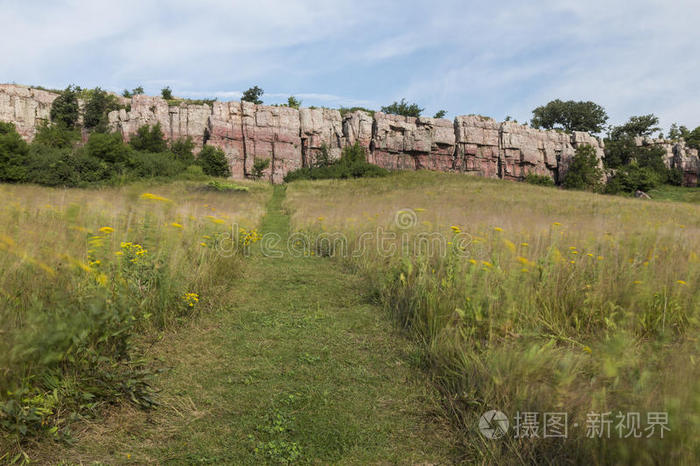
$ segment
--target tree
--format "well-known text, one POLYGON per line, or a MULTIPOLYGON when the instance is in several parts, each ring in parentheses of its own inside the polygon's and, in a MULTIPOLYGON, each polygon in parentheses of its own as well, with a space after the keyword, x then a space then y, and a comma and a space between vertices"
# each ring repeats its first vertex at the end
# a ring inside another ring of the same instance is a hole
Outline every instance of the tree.
POLYGON ((188 138, 181 138, 171 143, 170 149, 173 153, 177 159, 186 165, 191 165, 194 161, 194 144, 191 138, 187 137, 188 138))
MULTIPOLYGON (((687 145, 692 148, 700 149, 700 126, 689 132, 686 128, 686 133, 682 135, 687 145)), ((683 128, 685 127, 680 127, 683 128)))
POLYGON ((204 173, 210 176, 223 177, 227 177, 231 176, 230 168, 225 153, 220 149, 210 146, 205 146, 199 153, 197 157, 197 164, 201 166, 204 173))
POLYGON ((128 98, 132 97, 132 93, 127 89, 124 89, 122 92, 122 96, 126 98, 128 98))
POLYGON ((79 113, 78 94, 81 90, 79 87, 70 85, 53 101, 50 112, 50 117, 53 122, 63 125, 69 129, 73 129, 77 124, 79 113))
POLYGON ((603 107, 593 102, 587 101, 581 101, 577 102, 572 100, 564 101, 556 99, 543 106, 538 107, 532 111, 533 117, 531 123, 532 127, 536 128, 553 129, 562 129, 568 131, 582 131, 592 133, 598 133, 602 132, 607 121, 608 117, 603 107))
POLYGON ((259 105, 263 103, 261 97, 264 93, 263 89, 259 88, 257 85, 251 88, 250 88, 243 93, 241 100, 254 103, 259 105))
POLYGON ((38 129, 32 144, 42 145, 58 149, 70 149, 80 138, 79 131, 74 129, 68 129, 62 125, 58 124, 53 124, 51 125, 44 123, 38 129))
POLYGON ((132 90, 132 94, 135 95, 140 95, 144 94, 144 90, 142 86, 138 86, 132 90))
POLYGON ((406 98, 402 98, 400 102, 396 102, 396 101, 389 105, 381 108, 381 112, 389 114, 399 115, 411 117, 419 117, 422 112, 425 108, 420 108, 416 103, 408 104, 405 99, 406 98))
POLYGON ((90 95, 85 104, 83 121, 85 128, 101 132, 107 131, 108 127, 108 113, 119 108, 119 105, 115 97, 98 87, 91 91, 90 95))
POLYGON ((437 118, 439 119, 444 118, 447 112, 444 110, 439 110, 438 113, 437 111, 433 117, 433 118, 437 118))
POLYGON ((167 86, 162 89, 161 90, 161 95, 163 99, 168 100, 172 100, 173 98, 171 87, 167 86))
POLYGON ((291 96, 288 98, 288 102, 287 104, 289 107, 298 109, 301 106, 302 102, 302 101, 293 96, 291 96))
POLYGON ((256 179, 260 179, 262 177, 263 173, 270 165, 270 159, 263 159, 255 158, 254 160, 252 176, 256 179))
POLYGON ((166 152, 168 148, 161 129, 160 122, 153 126, 144 125, 137 129, 137 133, 131 137, 130 142, 131 147, 136 150, 157 153, 166 152))
POLYGON ((119 133, 92 133, 89 138, 85 148, 88 155, 104 161, 111 164, 125 164, 130 161, 130 151, 128 146, 124 144, 119 133))
POLYGON ((24 181, 27 174, 26 161, 29 150, 29 146, 21 137, 17 132, 14 124, 10 123, 0 122, 0 181, 11 182, 15 182, 24 181))
POLYGON ((632 116, 627 123, 619 126, 612 127, 609 135, 611 140, 617 140, 626 137, 643 137, 650 136, 655 132, 661 130, 658 126, 659 118, 652 114, 637 116, 632 116))
POLYGON ((598 160, 595 149, 588 144, 577 147, 573 160, 566 173, 562 184, 567 189, 576 189, 594 191, 601 191, 603 173, 598 164, 598 160))

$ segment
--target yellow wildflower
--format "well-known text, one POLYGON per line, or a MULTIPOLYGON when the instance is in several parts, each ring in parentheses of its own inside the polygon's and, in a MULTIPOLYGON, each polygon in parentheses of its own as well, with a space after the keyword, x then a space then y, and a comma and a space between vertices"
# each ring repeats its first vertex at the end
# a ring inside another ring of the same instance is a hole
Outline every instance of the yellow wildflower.
POLYGON ((643 282, 639 280, 635 280, 634 282, 633 280, 633 284, 640 284, 643 282))
POLYGON ((503 232, 503 229, 499 227, 494 227, 493 230, 497 232, 503 232))
POLYGON ((171 202, 170 200, 164 197, 150 193, 143 193, 140 197, 142 198, 140 199, 152 200, 166 202, 171 202))
POLYGON ((185 301, 186 305, 190 307, 194 307, 199 301, 199 295, 196 293, 185 293, 183 297, 184 302, 185 301))
POLYGON ((677 283, 681 285, 687 285, 687 283, 683 280, 677 280, 677 283))
POLYGON ((111 227, 105 226, 106 227, 101 227, 98 231, 105 234, 109 234, 113 232, 115 230, 111 227))
POLYGON ((454 233, 459 233, 461 232, 461 228, 459 226, 453 225, 450 227, 454 233))
POLYGON ((529 243, 525 242, 521 243, 520 242, 520 246, 524 247, 528 247, 529 245, 529 243))
POLYGON ((173 223, 169 224, 173 227, 181 229, 183 228, 183 225, 179 224, 180 223, 173 222, 173 223))

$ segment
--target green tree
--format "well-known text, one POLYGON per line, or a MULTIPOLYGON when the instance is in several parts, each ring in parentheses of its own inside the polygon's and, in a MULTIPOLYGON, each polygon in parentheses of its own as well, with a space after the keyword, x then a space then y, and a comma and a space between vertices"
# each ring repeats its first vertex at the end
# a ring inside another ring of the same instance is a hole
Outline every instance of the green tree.
POLYGON ((132 93, 127 89, 124 89, 122 92, 122 96, 126 98, 128 98, 132 97, 132 93))
POLYGON ((259 105, 263 103, 261 97, 264 93, 263 89, 259 88, 257 85, 251 88, 250 88, 243 93, 241 100, 254 103, 259 105))
POLYGON ((688 146, 700 150, 700 126, 689 132, 686 128, 686 133, 682 136, 688 146))
POLYGON ((88 155, 106 162, 110 164, 124 165, 130 161, 131 152, 130 147, 123 143, 122 136, 118 133, 92 133, 89 137, 87 144, 85 146, 85 150, 88 155))
POLYGON ((80 134, 78 130, 73 129, 69 129, 59 124, 51 124, 43 123, 38 129, 35 137, 32 143, 59 149, 70 149, 80 138, 80 134))
POLYGON ((567 189, 576 189, 592 191, 600 191, 602 184, 603 171, 598 167, 598 161, 595 149, 589 145, 580 145, 577 149, 572 161, 565 175, 562 185, 567 189))
POLYGON ((171 142, 170 148, 171 152, 175 155, 175 158, 181 162, 186 165, 191 165, 194 161, 194 144, 191 138, 187 137, 188 138, 181 138, 171 142))
POLYGON ((53 101, 50 112, 50 117, 53 123, 64 125, 67 129, 72 129, 76 127, 79 116, 79 112, 78 95, 81 90, 79 87, 70 85, 53 101))
POLYGON ((231 176, 230 168, 225 153, 220 149, 210 146, 204 146, 197 156, 197 164, 201 166, 204 173, 210 176, 223 177, 227 177, 231 176))
POLYGON ((29 146, 21 137, 17 132, 14 123, 0 122, 0 181, 11 182, 17 182, 24 181, 27 175, 27 171, 26 164, 29 151, 29 146))
POLYGON ((265 159, 255 158, 252 171, 253 171, 252 175, 255 179, 259 179, 263 176, 263 172, 270 166, 270 159, 265 159))
POLYGON ((418 105, 414 103, 408 104, 405 98, 402 98, 400 102, 396 102, 396 101, 389 105, 381 108, 381 112, 389 114, 399 115, 411 117, 419 117, 424 109, 419 107, 418 105))
POLYGON ((627 123, 617 126, 611 128, 609 136, 610 140, 617 140, 626 137, 647 137, 660 130, 658 126, 659 118, 652 114, 637 116, 632 116, 627 123))
POLYGON ((168 149, 167 143, 164 138, 160 123, 152 126, 146 125, 141 126, 137 131, 130 139, 129 143, 134 150, 143 151, 155 153, 159 153, 166 152, 168 149))
POLYGON ((602 132, 607 121, 608 117, 603 107, 591 101, 564 101, 556 99, 543 106, 538 107, 532 111, 533 117, 531 123, 532 127, 536 128, 553 129, 562 129, 568 131, 582 131, 592 133, 598 133, 602 132))
POLYGON ((444 118, 447 112, 444 110, 439 110, 438 113, 437 111, 433 117, 433 118, 437 118, 439 119, 444 118))
POLYGON ((168 100, 172 100, 173 98, 171 87, 167 86, 162 89, 161 90, 161 95, 163 99, 168 100))
POLYGON ((140 95, 144 94, 144 90, 142 86, 138 86, 132 90, 132 95, 140 95))
POLYGON ((108 112, 119 109, 119 105, 115 97, 98 87, 91 91, 89 98, 86 101, 84 111, 84 127, 88 129, 92 129, 96 131, 103 132, 108 131, 108 112))
POLYGON ((302 101, 293 96, 288 97, 288 101, 287 105, 292 108, 296 108, 297 109, 301 107, 302 101))

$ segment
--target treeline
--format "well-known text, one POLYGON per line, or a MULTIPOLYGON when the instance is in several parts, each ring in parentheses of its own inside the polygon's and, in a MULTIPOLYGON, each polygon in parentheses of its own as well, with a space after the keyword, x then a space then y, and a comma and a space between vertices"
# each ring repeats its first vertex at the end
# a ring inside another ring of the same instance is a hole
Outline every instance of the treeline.
POLYGON ((54 101, 50 112, 52 123, 40 126, 32 143, 28 143, 23 140, 12 123, 0 123, 0 182, 27 182, 50 186, 79 186, 97 183, 125 182, 138 179, 184 175, 194 177, 206 175, 224 177, 230 176, 230 169, 224 153, 219 149, 206 145, 195 157, 193 141, 189 138, 166 142, 160 125, 140 127, 127 144, 123 140, 121 134, 109 132, 107 116, 109 112, 120 108, 119 98, 100 89, 85 90, 70 85, 54 101), (83 132, 86 132, 86 143, 82 144, 83 132), (84 107, 80 108, 79 99, 84 100, 84 107))

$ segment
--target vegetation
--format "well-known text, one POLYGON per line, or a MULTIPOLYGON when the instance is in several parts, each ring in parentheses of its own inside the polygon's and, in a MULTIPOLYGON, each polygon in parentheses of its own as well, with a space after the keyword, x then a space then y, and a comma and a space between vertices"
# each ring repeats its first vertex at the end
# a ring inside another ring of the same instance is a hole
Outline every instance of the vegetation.
POLYGON ((128 89, 124 89, 122 93, 122 97, 130 98, 136 95, 140 95, 144 94, 144 90, 143 87, 139 86, 129 91, 128 89))
POLYGON ((311 238, 319 238, 323 231, 340 231, 348 237, 346 255, 320 241, 312 242, 312 251, 333 256, 368 277, 368 288, 402 329, 420 346, 414 358, 442 391, 444 409, 458 434, 459 462, 470 464, 572 463, 609 464, 698 463, 697 409, 700 393, 693 388, 700 373, 697 365, 689 364, 700 349, 697 342, 700 290, 691 284, 700 281, 699 238, 694 232, 700 225, 700 207, 688 204, 660 203, 563 191, 558 196, 529 185, 437 173, 420 172, 395 175, 390 183, 373 179, 342 182, 293 183, 288 189, 294 228, 311 238), (511 425, 504 439, 486 439, 477 428, 481 414, 496 408, 507 414, 511 425), (567 438, 542 438, 543 413, 567 412, 568 430, 567 438), (612 423, 610 434, 590 435, 591 413, 608 413, 612 423), (632 427, 622 422, 627 412, 639 412, 641 438, 623 437, 632 427), (658 425, 650 436, 650 421, 654 412, 668 413, 667 428, 661 440, 658 425), (536 411, 539 436, 528 436, 521 415, 536 411), (443 250, 414 240, 435 233, 446 239, 443 250), (384 236, 384 244, 363 232, 392 231, 396 236, 384 236), (518 412, 521 416, 520 428, 513 428, 518 412), (410 222, 396 221, 402 212, 410 222))
POLYGON ((200 151, 197 157, 197 164, 201 166, 203 171, 206 175, 218 177, 230 177, 231 173, 227 158, 224 152, 220 149, 207 145, 200 151))
POLYGON ((555 184, 554 180, 549 176, 545 175, 541 175, 530 173, 525 176, 524 181, 530 184, 538 185, 543 186, 554 186, 555 184))
POLYGON ((349 107, 342 107, 342 105, 339 109, 342 118, 343 117, 348 114, 357 111, 362 111, 369 114, 369 115, 374 116, 375 111, 373 110, 362 107, 357 106, 348 108, 349 107))
POLYGON ((344 147, 341 157, 336 161, 331 161, 328 157, 320 159, 322 164, 318 163, 311 167, 305 167, 289 172, 284 178, 285 183, 305 179, 339 179, 369 177, 380 177, 388 175, 388 171, 382 168, 367 162, 366 151, 358 142, 352 146, 344 147))
POLYGON ((137 129, 136 134, 132 135, 129 141, 129 145, 135 150, 159 153, 167 151, 168 147, 161 129, 160 123, 156 123, 154 126, 144 125, 137 129))
POLYGON ((75 86, 68 86, 53 102, 51 107, 50 114, 51 121, 55 124, 70 129, 74 129, 78 123, 79 113, 78 94, 81 89, 75 86))
POLYGON ((599 166, 599 161, 595 149, 589 145, 580 145, 577 149, 572 161, 565 174, 562 184, 565 188, 570 189, 586 190, 597 192, 601 190, 603 185, 603 171, 599 166))
POLYGON ((410 117, 419 117, 424 109, 420 107, 415 103, 408 104, 405 98, 402 98, 400 102, 394 102, 387 106, 381 107, 381 112, 385 113, 410 117))
POLYGON ((255 158, 253 166, 252 173, 253 178, 258 179, 262 178, 264 171, 269 168, 271 160, 267 159, 255 158))
POLYGON ((83 117, 83 126, 87 129, 105 133, 108 129, 108 113, 121 107, 116 97, 97 87, 90 91, 89 95, 85 100, 85 105, 83 117))
POLYGON ((225 245, 230 254, 220 254, 222 234, 231 230, 230 219, 246 220, 239 215, 249 215, 264 195, 257 194, 247 199, 251 206, 237 206, 233 213, 226 196, 216 193, 194 193, 184 183, 149 190, 155 186, 133 185, 120 189, 59 191, 32 186, 0 185, 5 202, 0 208, 0 366, 0 457, 4 463, 21 454, 32 439, 46 437, 57 440, 72 440, 71 423, 79 417, 95 416, 110 403, 121 401, 146 409, 155 406, 150 387, 158 368, 143 356, 162 335, 161 331, 173 329, 201 311, 208 312, 220 306, 230 279, 241 269, 243 243, 257 241, 258 233, 241 225, 240 241, 225 245), (216 215, 206 215, 197 207, 202 203, 217 207, 216 215))
POLYGON ((562 129, 566 131, 583 131, 593 133, 599 133, 604 130, 608 117, 603 107, 593 102, 587 101, 583 101, 577 102, 572 100, 564 101, 557 99, 543 106, 538 107, 532 111, 533 117, 531 123, 532 127, 536 128, 553 129, 562 129))
POLYGON ((299 109, 302 104, 302 100, 298 99, 294 96, 290 96, 288 99, 287 106, 293 108, 299 109))
POLYGON ((167 86, 162 89, 161 90, 161 95, 163 99, 168 100, 172 100, 173 98, 173 96, 171 88, 168 86, 167 86))
POLYGON ((437 111, 433 117, 433 118, 437 118, 439 119, 444 118, 447 112, 445 111, 447 110, 439 110, 438 113, 437 111))
POLYGON ((264 102, 260 99, 264 93, 263 89, 262 89, 257 86, 253 86, 255 87, 250 88, 243 93, 241 100, 254 103, 259 105, 264 102))

